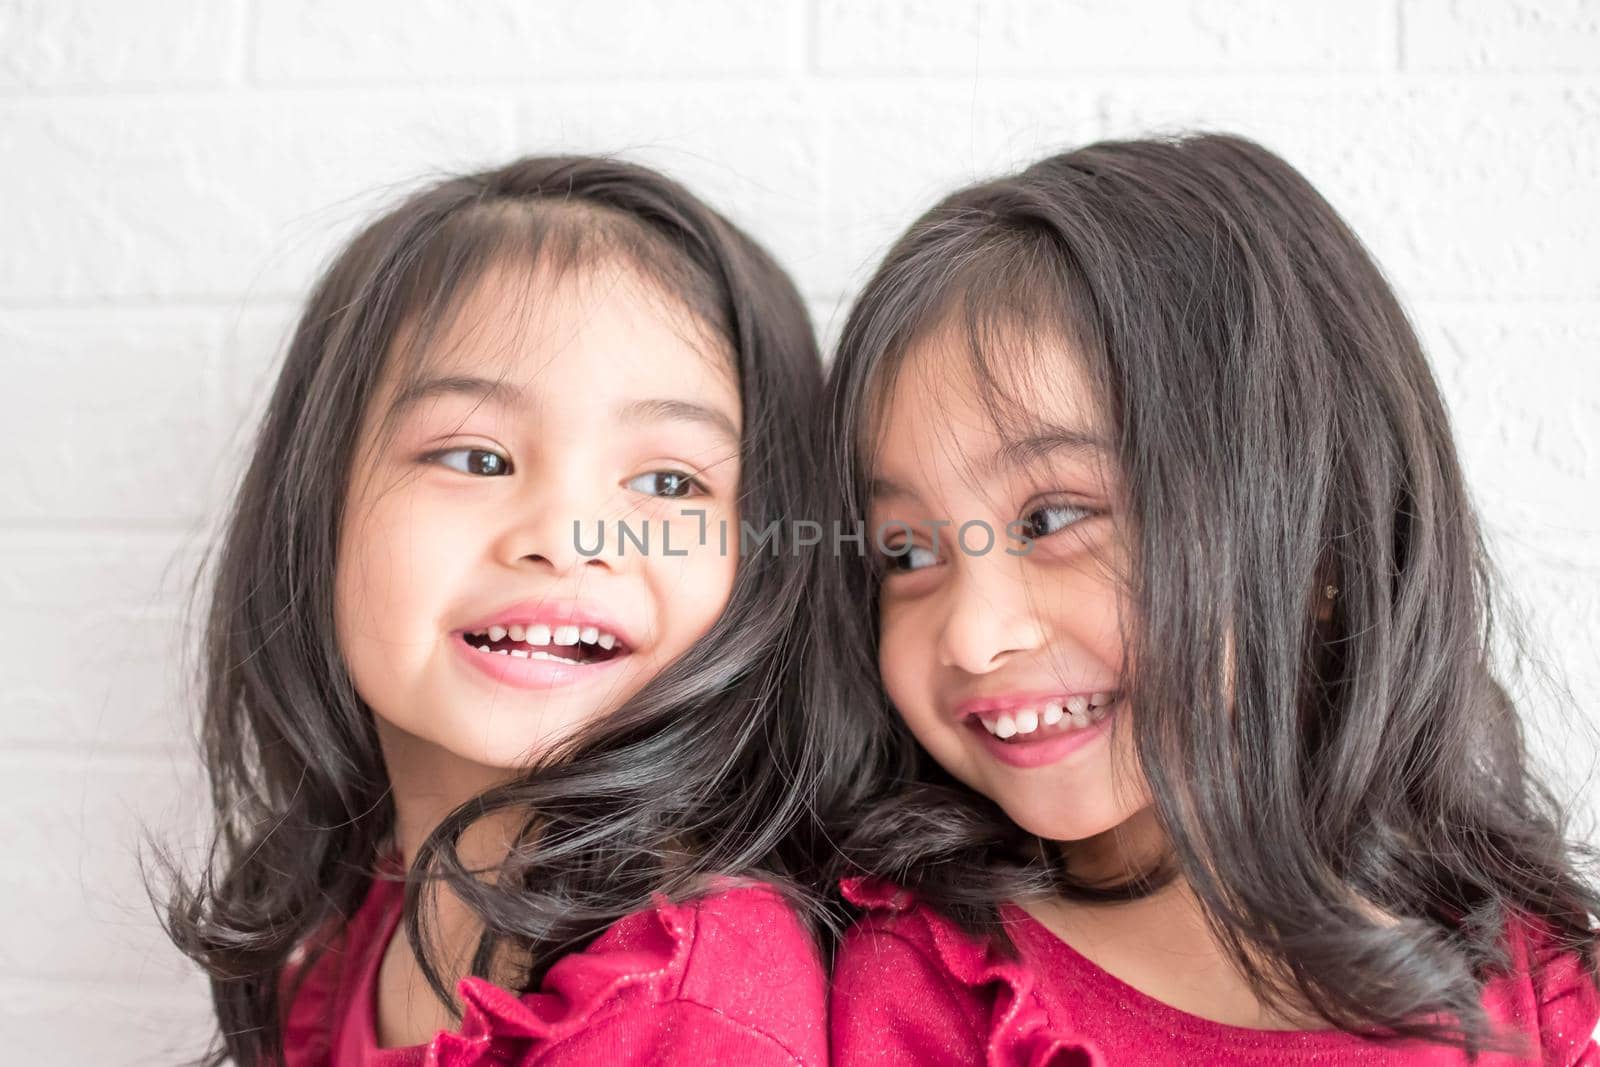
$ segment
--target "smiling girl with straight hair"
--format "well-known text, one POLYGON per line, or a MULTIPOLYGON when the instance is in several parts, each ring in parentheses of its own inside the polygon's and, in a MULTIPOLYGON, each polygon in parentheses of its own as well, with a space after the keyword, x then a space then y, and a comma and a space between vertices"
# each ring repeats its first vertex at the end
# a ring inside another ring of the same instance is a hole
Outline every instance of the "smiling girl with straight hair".
POLYGON ((544 157, 442 182, 409 198, 358 233, 311 293, 279 376, 217 558, 205 646, 203 743, 218 833, 205 872, 170 895, 170 934, 209 973, 222 1040, 208 1062, 301 1067, 566 1063, 821 1064, 826 1056, 821 965, 805 924, 808 814, 848 764, 822 719, 797 714, 780 672, 793 655, 789 606, 804 596, 802 561, 787 551, 739 556, 719 548, 720 527, 768 524, 809 507, 806 431, 822 376, 809 323, 792 283, 756 244, 674 182, 638 166, 587 157, 544 157))
POLYGON ((1491 573, 1438 388, 1401 306, 1356 237, 1302 176, 1262 147, 1226 135, 1095 144, 953 194, 919 219, 891 250, 850 313, 831 373, 825 466, 841 487, 833 520, 884 532, 884 552, 834 568, 820 593, 810 710, 845 709, 876 768, 841 836, 853 865, 844 893, 865 915, 840 950, 831 1009, 836 1064, 1455 1064, 1596 1064, 1595 890, 1557 804, 1528 767, 1518 705, 1491 669, 1491 573), (956 535, 969 522, 1023 535, 994 543, 956 535))

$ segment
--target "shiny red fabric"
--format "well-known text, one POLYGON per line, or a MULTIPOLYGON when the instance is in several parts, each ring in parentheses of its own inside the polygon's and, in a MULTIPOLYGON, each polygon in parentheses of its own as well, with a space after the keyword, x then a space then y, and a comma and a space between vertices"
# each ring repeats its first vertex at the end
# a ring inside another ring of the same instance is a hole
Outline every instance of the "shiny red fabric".
POLYGON ((288 1067, 566 1067, 570 1065, 713 1065, 820 1067, 826 1063, 825 978, 814 944, 784 899, 768 885, 742 885, 678 906, 659 898, 654 907, 620 920, 583 951, 562 958, 549 971, 538 992, 520 996, 473 977, 457 985, 466 1010, 459 1030, 439 1033, 428 1045, 380 1049, 375 1037, 375 978, 386 947, 398 929, 404 883, 379 877, 330 950, 313 964, 287 1012, 284 1035, 288 1067))
POLYGON ((1484 1054, 1472 1062, 1459 1050, 1417 1043, 1381 1043, 1339 1031, 1297 1032, 1255 1030, 1219 1024, 1179 1011, 1136 990, 1081 956, 1021 909, 1007 905, 1001 912, 1020 954, 1015 960, 968 934, 908 894, 880 882, 845 882, 845 897, 869 912, 847 936, 836 961, 830 1005, 833 1063, 838 1067, 917 1065, 984 1065, 988 1067, 1165 1067, 1189 1063, 1337 1067, 1370 1065, 1600 1067, 1594 1035, 1600 1012, 1600 995, 1575 955, 1547 950, 1531 928, 1519 925, 1508 937, 1512 971, 1486 987, 1483 1002, 1492 1020, 1527 1040, 1526 1056, 1484 1054))

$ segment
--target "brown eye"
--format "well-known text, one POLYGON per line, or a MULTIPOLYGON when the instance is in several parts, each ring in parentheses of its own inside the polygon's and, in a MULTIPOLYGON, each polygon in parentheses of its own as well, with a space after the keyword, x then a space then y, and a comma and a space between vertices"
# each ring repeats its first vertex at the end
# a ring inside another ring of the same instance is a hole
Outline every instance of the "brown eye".
POLYGON ((510 475, 512 469, 509 459, 492 450, 479 448, 459 448, 436 453, 429 458, 463 474, 487 477, 510 475))
POLYGON ((1021 521, 1029 538, 1040 539, 1060 531, 1093 514, 1089 509, 1065 504, 1051 504, 1035 508, 1023 515, 1021 521))
POLYGON ((891 573, 907 573, 920 570, 938 563, 938 556, 929 549, 915 544, 908 546, 895 546, 883 555, 885 569, 891 573))
POLYGON ((703 493, 705 489, 695 479, 688 475, 677 471, 665 470, 648 472, 631 479, 626 483, 626 487, 634 491, 656 496, 670 498, 681 498, 703 493))

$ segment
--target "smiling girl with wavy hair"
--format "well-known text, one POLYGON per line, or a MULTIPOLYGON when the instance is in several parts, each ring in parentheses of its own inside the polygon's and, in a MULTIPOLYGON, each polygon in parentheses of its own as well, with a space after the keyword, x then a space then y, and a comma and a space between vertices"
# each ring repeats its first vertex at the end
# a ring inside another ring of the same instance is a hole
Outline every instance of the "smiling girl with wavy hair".
POLYGON ((1094 144, 953 194, 920 218, 891 250, 850 313, 831 374, 827 469, 841 487, 834 519, 881 533, 881 553, 834 568, 820 596, 810 709, 844 708, 877 768, 840 835, 853 865, 844 893, 865 915, 840 950, 832 1006, 836 1064, 1458 1064, 1596 1064, 1595 890, 1558 807, 1527 766, 1518 706, 1490 666, 1491 574, 1437 384, 1397 300, 1361 244, 1322 197, 1283 160, 1240 138, 1201 137, 1094 144))
POLYGON ((808 507, 805 434, 822 375, 809 323, 793 284, 754 242, 674 182, 641 167, 589 157, 538 157, 434 184, 374 220, 341 251, 311 294, 287 354, 217 557, 205 646, 203 738, 217 833, 206 870, 171 894, 170 933, 209 974, 222 1040, 210 1063, 324 1065, 824 1063, 823 970, 805 922, 808 814, 847 765, 824 719, 796 714, 782 671, 794 655, 790 605, 803 595, 804 563, 790 551, 737 555, 718 532, 767 524, 808 507))

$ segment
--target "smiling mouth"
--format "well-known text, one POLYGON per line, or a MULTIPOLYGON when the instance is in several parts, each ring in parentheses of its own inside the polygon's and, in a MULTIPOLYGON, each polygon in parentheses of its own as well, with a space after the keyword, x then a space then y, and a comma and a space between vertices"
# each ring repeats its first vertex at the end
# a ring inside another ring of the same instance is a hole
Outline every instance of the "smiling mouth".
POLYGON ((549 661, 569 665, 596 665, 612 661, 628 654, 629 650, 616 636, 592 626, 563 625, 552 627, 540 624, 532 626, 513 625, 508 627, 492 626, 481 632, 466 632, 461 634, 462 641, 480 654, 549 661))
POLYGON ((1019 744, 1042 740, 1091 728, 1114 712, 1119 705, 1121 691, 1111 691, 1048 700, 1034 707, 1015 708, 1000 712, 981 712, 969 716, 969 723, 986 731, 997 740, 1010 744, 1019 744))

